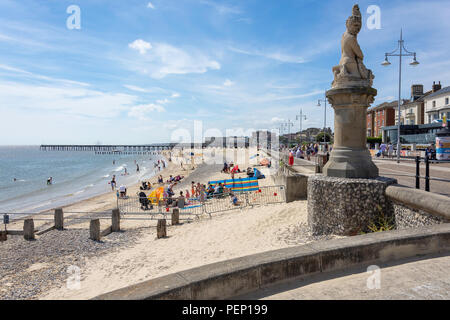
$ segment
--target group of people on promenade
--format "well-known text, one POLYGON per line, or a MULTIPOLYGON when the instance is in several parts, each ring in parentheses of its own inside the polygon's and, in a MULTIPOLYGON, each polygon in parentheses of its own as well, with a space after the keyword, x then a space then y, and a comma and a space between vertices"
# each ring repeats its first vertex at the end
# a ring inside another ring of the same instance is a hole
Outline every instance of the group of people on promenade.
MULTIPOLYGON (((294 162, 294 158, 307 159, 309 162, 311 159, 311 157, 315 156, 319 151, 319 144, 316 144, 310 143, 308 144, 298 145, 294 147, 289 150, 289 165, 292 166, 294 162)), ((325 153, 331 152, 332 147, 327 144, 325 144, 324 149, 325 153)))
POLYGON ((386 158, 384 157, 393 158, 394 156, 394 149, 393 144, 389 143, 387 145, 384 143, 382 143, 379 148, 380 148, 376 156, 379 157, 386 158))

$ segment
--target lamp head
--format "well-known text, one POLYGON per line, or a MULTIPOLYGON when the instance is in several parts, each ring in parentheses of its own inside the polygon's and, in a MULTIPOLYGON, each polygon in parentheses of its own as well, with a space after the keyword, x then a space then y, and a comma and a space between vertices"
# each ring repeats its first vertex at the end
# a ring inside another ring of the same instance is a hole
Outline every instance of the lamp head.
POLYGON ((411 66, 415 66, 419 65, 419 63, 416 59, 416 58, 415 54, 413 60, 410 64, 411 66))
POLYGON ((383 66, 389 66, 391 64, 388 60, 387 56, 385 56, 385 60, 380 64, 383 66))

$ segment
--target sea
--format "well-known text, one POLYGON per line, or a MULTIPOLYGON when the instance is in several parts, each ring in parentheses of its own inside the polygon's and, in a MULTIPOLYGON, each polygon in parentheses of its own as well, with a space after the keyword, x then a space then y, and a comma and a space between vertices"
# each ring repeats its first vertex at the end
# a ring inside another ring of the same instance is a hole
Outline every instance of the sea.
POLYGON ((0 220, 6 212, 12 217, 26 213, 37 213, 55 208, 64 206, 102 194, 109 193, 114 197, 116 193, 112 191, 110 184, 113 175, 116 176, 117 186, 123 185, 128 186, 148 179, 155 175, 158 169, 153 164, 164 157, 158 154, 97 154, 87 151, 41 151, 39 146, 0 146, 0 220), (46 180, 52 176, 52 184, 48 185, 46 180), (139 172, 136 171, 139 164, 139 172), (128 174, 124 175, 126 169, 128 174))

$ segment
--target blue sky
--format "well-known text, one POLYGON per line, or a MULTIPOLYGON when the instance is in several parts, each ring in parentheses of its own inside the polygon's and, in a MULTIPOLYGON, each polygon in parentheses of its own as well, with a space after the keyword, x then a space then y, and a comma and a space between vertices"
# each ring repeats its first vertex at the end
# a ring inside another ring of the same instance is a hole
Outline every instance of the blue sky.
MULTIPOLYGON (((345 29, 345 22, 355 1, 247 0, 236 1, 192 0, 80 0, 64 1, 0 0, 0 116, 1 144, 47 144, 144 143, 165 142, 187 130, 192 133, 194 120, 201 121, 204 135, 215 135, 219 132, 247 133, 251 129, 271 129, 290 118, 297 131, 300 123, 294 119, 302 108, 307 117, 303 127, 323 127, 323 107, 317 107, 317 101, 332 84, 332 67, 338 64, 340 57, 340 39, 345 29), (81 11, 81 29, 68 29, 65 22, 70 15, 65 10, 71 5, 78 5, 81 11)), ((386 52, 394 50, 402 27, 407 49, 416 52, 420 65, 414 68, 404 63, 402 98, 409 98, 411 83, 422 83, 428 91, 433 81, 441 81, 444 87, 450 85, 450 2, 446 1, 359 1, 364 26, 358 38, 365 56, 365 65, 375 73, 374 87, 379 90, 375 104, 396 99, 398 90, 398 59, 391 59, 392 65, 387 68, 380 65, 386 52), (381 8, 381 29, 368 30, 366 24, 370 4, 381 8)), ((333 127, 333 110, 328 106, 327 125, 333 127)))

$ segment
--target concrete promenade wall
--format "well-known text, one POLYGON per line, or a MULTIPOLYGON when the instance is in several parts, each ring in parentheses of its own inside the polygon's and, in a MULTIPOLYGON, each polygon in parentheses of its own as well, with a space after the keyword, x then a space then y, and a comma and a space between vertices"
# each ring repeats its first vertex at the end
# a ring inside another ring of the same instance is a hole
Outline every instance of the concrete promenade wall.
POLYGON ((386 188, 386 196, 391 202, 396 225, 397 229, 415 228, 418 227, 443 223, 450 222, 450 197, 445 196, 420 190, 396 185, 386 188))
POLYGON ((341 270, 351 267, 369 265, 429 254, 450 252, 450 224, 441 224, 417 229, 397 230, 326 241, 317 242, 306 245, 271 251, 207 265, 158 278, 117 290, 94 298, 98 300, 121 299, 141 300, 149 299, 226 299, 249 293, 274 284, 307 277, 319 273, 341 270))

